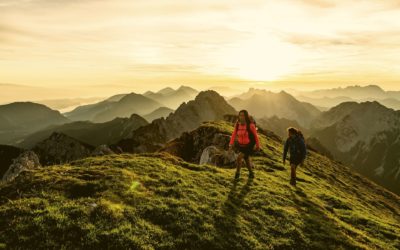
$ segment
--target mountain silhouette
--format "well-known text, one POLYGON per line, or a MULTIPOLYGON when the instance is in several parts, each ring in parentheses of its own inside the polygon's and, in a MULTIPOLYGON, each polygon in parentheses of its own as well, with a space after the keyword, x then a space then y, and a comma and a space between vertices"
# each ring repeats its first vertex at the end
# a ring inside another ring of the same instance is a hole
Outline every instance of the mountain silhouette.
POLYGON ((29 135, 22 140, 17 145, 23 148, 29 149, 33 147, 41 141, 46 139, 54 132, 58 132, 62 133, 91 145, 98 146, 104 144, 110 144, 115 143, 122 139, 130 137, 133 131, 140 127, 149 124, 146 120, 138 115, 134 114, 127 118, 116 118, 112 121, 101 123, 95 123, 88 121, 81 121, 63 124, 63 125, 52 126, 29 135))
POLYGON ((269 118, 275 116, 297 121, 301 125, 305 127, 309 127, 313 119, 321 113, 317 108, 310 104, 301 102, 297 100, 289 94, 283 91, 276 93, 270 91, 254 89, 250 89, 249 91, 229 100, 229 102, 236 110, 244 109, 248 110, 251 114, 257 118, 269 118))
POLYGON ((57 111, 50 109, 44 105, 30 102, 17 102, 4 105, 0 105, 0 144, 12 144, 28 134, 39 130, 51 125, 63 124, 69 121, 69 120, 57 111))

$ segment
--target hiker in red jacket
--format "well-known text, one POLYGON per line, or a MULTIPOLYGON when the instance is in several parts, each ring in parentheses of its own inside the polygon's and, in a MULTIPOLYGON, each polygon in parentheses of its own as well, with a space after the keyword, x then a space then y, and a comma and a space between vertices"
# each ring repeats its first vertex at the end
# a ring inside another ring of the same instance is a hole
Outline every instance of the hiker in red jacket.
POLYGON ((232 150, 235 142, 235 149, 236 147, 240 153, 238 157, 236 162, 237 168, 235 176, 235 179, 238 179, 240 176, 240 171, 243 158, 245 161, 247 167, 249 171, 249 178, 254 178, 254 172, 252 166, 251 160, 249 156, 254 152, 254 150, 258 151, 260 148, 259 140, 255 124, 250 117, 246 110, 240 110, 238 120, 235 125, 235 128, 232 134, 229 145, 229 149, 232 150), (235 141, 237 135, 237 144, 235 141))

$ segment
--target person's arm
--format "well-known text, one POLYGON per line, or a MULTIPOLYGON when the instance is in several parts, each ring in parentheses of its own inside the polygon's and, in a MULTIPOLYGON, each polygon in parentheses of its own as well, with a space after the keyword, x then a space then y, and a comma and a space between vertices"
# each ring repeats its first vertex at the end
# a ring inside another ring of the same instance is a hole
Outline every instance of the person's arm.
POLYGON ((237 133, 237 127, 238 127, 236 122, 234 130, 231 136, 230 143, 229 141, 229 146, 232 146, 234 143, 237 133))
POLYGON ((257 149, 261 148, 260 147, 259 139, 258 134, 256 128, 256 127, 253 123, 251 124, 250 125, 250 129, 253 134, 254 135, 257 149))
POLYGON ((283 162, 284 164, 286 159, 289 146, 289 140, 287 139, 284 145, 283 158, 283 162))

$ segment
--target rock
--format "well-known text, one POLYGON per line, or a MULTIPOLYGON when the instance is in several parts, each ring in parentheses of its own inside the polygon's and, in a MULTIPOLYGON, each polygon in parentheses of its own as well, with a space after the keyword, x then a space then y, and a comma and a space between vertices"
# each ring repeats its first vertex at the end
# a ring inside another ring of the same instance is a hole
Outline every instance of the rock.
POLYGON ((13 162, 13 160, 17 158, 24 150, 23 149, 8 145, 0 145, 0 179, 6 173, 10 166, 13 162))
POLYGON ((24 171, 28 171, 39 167, 41 166, 39 160, 38 156, 32 151, 27 151, 25 152, 24 152, 15 159, 14 158, 13 162, 2 178, 2 181, 7 182, 14 180, 20 173, 24 171))
POLYGON ((100 156, 114 154, 114 151, 110 149, 107 145, 101 145, 97 147, 95 147, 97 148, 93 151, 91 155, 94 156, 100 156))
POLYGON ((230 138, 230 134, 224 133, 220 131, 217 127, 211 126, 209 125, 213 123, 207 122, 209 123, 204 123, 198 128, 190 132, 185 132, 178 138, 167 143, 167 145, 160 150, 180 157, 186 161, 196 163, 200 161, 201 156, 206 148, 210 146, 214 146, 220 150, 223 150, 228 148, 230 138))
POLYGON ((87 157, 89 157, 95 148, 95 147, 86 143, 80 141, 76 139, 62 133, 54 132, 49 138, 37 144, 32 150, 39 156, 40 161, 42 165, 46 165, 61 164, 80 159, 87 157))
POLYGON ((223 118, 225 122, 226 121, 233 124, 236 123, 237 119, 238 119, 238 115, 236 114, 226 114, 226 116, 225 114, 223 118))
POLYGON ((199 164, 206 164, 218 166, 225 166, 234 164, 237 158, 237 155, 233 150, 229 151, 224 150, 216 147, 217 146, 210 146, 206 148, 205 148, 202 153, 201 155, 199 164))

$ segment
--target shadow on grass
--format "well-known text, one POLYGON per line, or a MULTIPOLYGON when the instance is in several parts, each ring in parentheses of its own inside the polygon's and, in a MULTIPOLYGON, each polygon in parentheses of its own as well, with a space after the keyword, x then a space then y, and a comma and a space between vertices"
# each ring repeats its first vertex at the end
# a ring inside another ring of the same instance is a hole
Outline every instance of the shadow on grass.
POLYGON ((304 237, 299 238, 294 238, 293 242, 297 248, 302 249, 362 249, 351 241, 350 237, 355 235, 350 235, 351 232, 339 226, 337 222, 335 222, 333 218, 328 215, 330 212, 309 199, 308 195, 300 188, 297 187, 290 190, 291 200, 295 203, 295 207, 299 212, 303 223, 301 231, 304 237))
POLYGON ((242 211, 242 206, 245 198, 251 190, 253 183, 253 178, 248 178, 246 183, 240 188, 239 187, 240 181, 234 180, 227 198, 222 205, 222 213, 215 218, 214 222, 214 226, 216 230, 216 235, 215 240, 217 249, 251 249, 247 242, 243 238, 241 234, 241 230, 238 223, 239 215, 242 211))

